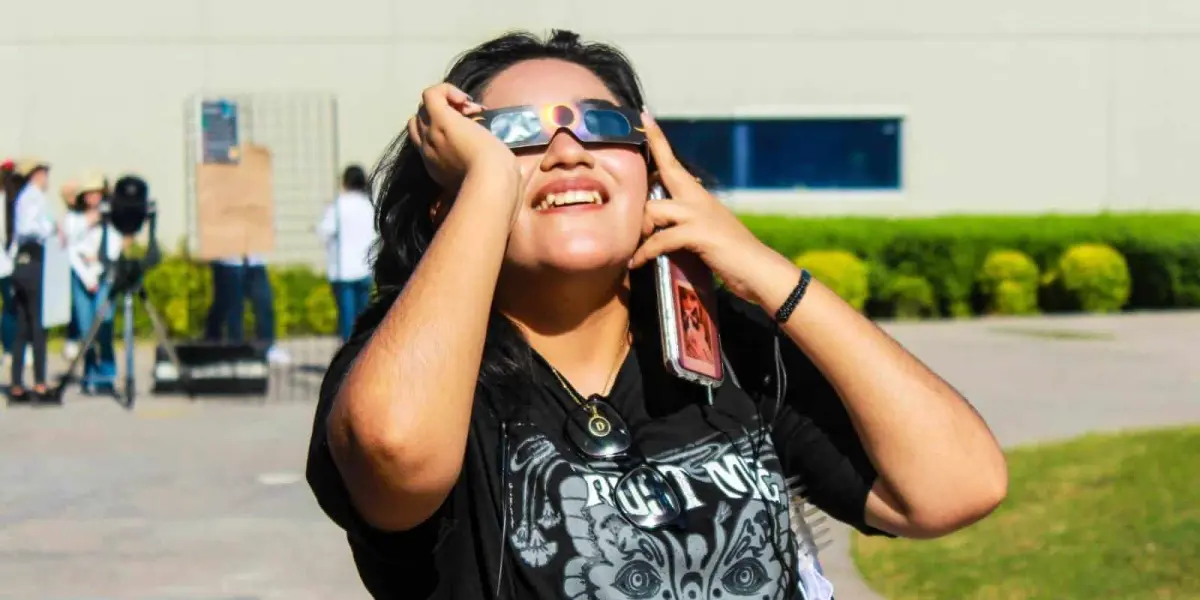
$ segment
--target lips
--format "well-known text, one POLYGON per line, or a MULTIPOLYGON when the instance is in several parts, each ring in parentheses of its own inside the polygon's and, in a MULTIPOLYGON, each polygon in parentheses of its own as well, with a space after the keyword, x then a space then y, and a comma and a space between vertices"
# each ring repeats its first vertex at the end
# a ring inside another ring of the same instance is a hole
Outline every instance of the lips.
POLYGON ((534 211, 543 211, 573 206, 600 206, 607 202, 608 196, 604 186, 594 179, 582 177, 555 180, 542 187, 534 197, 533 204, 534 211))

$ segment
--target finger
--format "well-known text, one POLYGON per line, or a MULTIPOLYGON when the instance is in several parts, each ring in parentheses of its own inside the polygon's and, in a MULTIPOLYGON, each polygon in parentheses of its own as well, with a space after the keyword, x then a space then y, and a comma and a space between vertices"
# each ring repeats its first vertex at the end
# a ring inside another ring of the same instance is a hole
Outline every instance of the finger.
POLYGON ((423 139, 420 132, 419 125, 419 119, 415 116, 410 118, 407 125, 408 138, 411 144, 420 149, 423 144, 423 139))
POLYGON ((686 248, 689 238, 688 230, 684 227, 670 227, 649 235, 634 254, 629 263, 629 268, 634 269, 638 268, 661 255, 686 248))
POLYGON ((410 119, 409 124, 409 137, 421 152, 426 153, 436 144, 432 139, 430 125, 415 117, 410 119))
POLYGON ((473 103, 474 101, 472 97, 458 88, 450 84, 444 84, 446 87, 446 97, 449 103, 458 108, 462 107, 469 103, 473 103))
POLYGON ((642 111, 641 117, 649 148, 654 159, 660 170, 668 166, 678 165, 678 161, 673 152, 665 135, 652 116, 646 111, 642 111))
POLYGON ((682 195, 683 190, 689 190, 699 186, 698 181, 677 159, 665 135, 652 116, 647 112, 643 112, 641 116, 651 154, 658 170, 658 176, 662 182, 673 195, 682 195))
POLYGON ((472 99, 468 95, 452 85, 447 83, 441 83, 426 89, 422 94, 422 105, 428 111, 430 120, 445 116, 451 113, 458 112, 459 108, 472 99))
POLYGON ((687 205, 668 199, 666 200, 649 200, 645 206, 643 220, 643 237, 649 237, 656 229, 678 225, 687 222, 693 213, 687 205))
POLYGON ((472 101, 468 101, 460 110, 461 114, 470 117, 484 112, 486 109, 481 105, 472 101))

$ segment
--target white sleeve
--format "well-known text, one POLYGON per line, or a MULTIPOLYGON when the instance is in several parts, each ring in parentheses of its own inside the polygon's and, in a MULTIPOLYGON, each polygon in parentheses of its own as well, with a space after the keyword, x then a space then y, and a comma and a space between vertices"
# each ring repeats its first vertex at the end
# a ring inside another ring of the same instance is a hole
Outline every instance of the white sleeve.
POLYGON ((325 240, 329 240, 335 236, 337 227, 336 216, 336 210, 337 204, 336 201, 327 207, 320 221, 317 226, 317 232, 320 237, 325 240))
POLYGON ((63 220, 63 229, 69 246, 76 244, 86 235, 88 227, 84 218, 77 213, 68 213, 63 220))
POLYGON ((55 226, 53 218, 49 213, 44 196, 39 192, 28 193, 23 191, 18 197, 17 201, 14 231, 16 236, 35 237, 42 241, 55 233, 55 226))
POLYGON ((88 263, 84 261, 83 256, 78 250, 70 244, 68 244, 68 253, 69 262, 73 272, 89 287, 93 283, 96 278, 92 268, 88 263))
POLYGON ((106 253, 109 261, 116 261, 121 255, 123 248, 123 238, 120 232, 110 225, 106 226, 106 253))

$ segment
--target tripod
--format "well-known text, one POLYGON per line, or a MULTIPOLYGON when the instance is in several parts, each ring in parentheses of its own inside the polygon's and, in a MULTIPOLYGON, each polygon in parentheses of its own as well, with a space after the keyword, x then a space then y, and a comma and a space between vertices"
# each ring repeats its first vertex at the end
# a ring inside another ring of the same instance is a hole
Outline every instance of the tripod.
POLYGON ((125 257, 124 251, 115 262, 107 260, 108 219, 104 218, 100 244, 102 261, 105 266, 101 280, 110 284, 109 289, 99 306, 92 323, 82 342, 80 350, 72 360, 54 392, 55 398, 61 400, 67 384, 71 381, 76 370, 87 356, 114 307, 117 297, 122 299, 124 320, 123 335, 125 358, 125 381, 121 393, 113 393, 126 409, 132 409, 136 395, 135 334, 134 323, 135 318, 134 305, 135 296, 140 301, 151 322, 156 341, 164 350, 179 375, 181 387, 191 396, 187 371, 183 369, 160 313, 149 299, 144 287, 144 275, 160 259, 155 237, 155 214, 151 208, 150 216, 150 242, 146 257, 139 259, 125 257))

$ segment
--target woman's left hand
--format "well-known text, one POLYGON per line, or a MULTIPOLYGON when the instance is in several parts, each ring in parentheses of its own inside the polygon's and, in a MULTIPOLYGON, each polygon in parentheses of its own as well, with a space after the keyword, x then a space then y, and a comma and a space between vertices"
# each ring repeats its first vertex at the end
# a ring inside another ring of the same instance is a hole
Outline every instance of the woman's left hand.
POLYGON ((661 129, 649 114, 643 113, 642 117, 651 154, 658 169, 658 177, 671 199, 647 201, 643 224, 643 242, 630 261, 630 268, 637 268, 662 254, 682 250, 693 252, 716 274, 733 293, 746 300, 759 304, 761 295, 756 288, 754 271, 762 267, 790 264, 783 256, 761 242, 732 212, 710 193, 678 161, 661 129))

